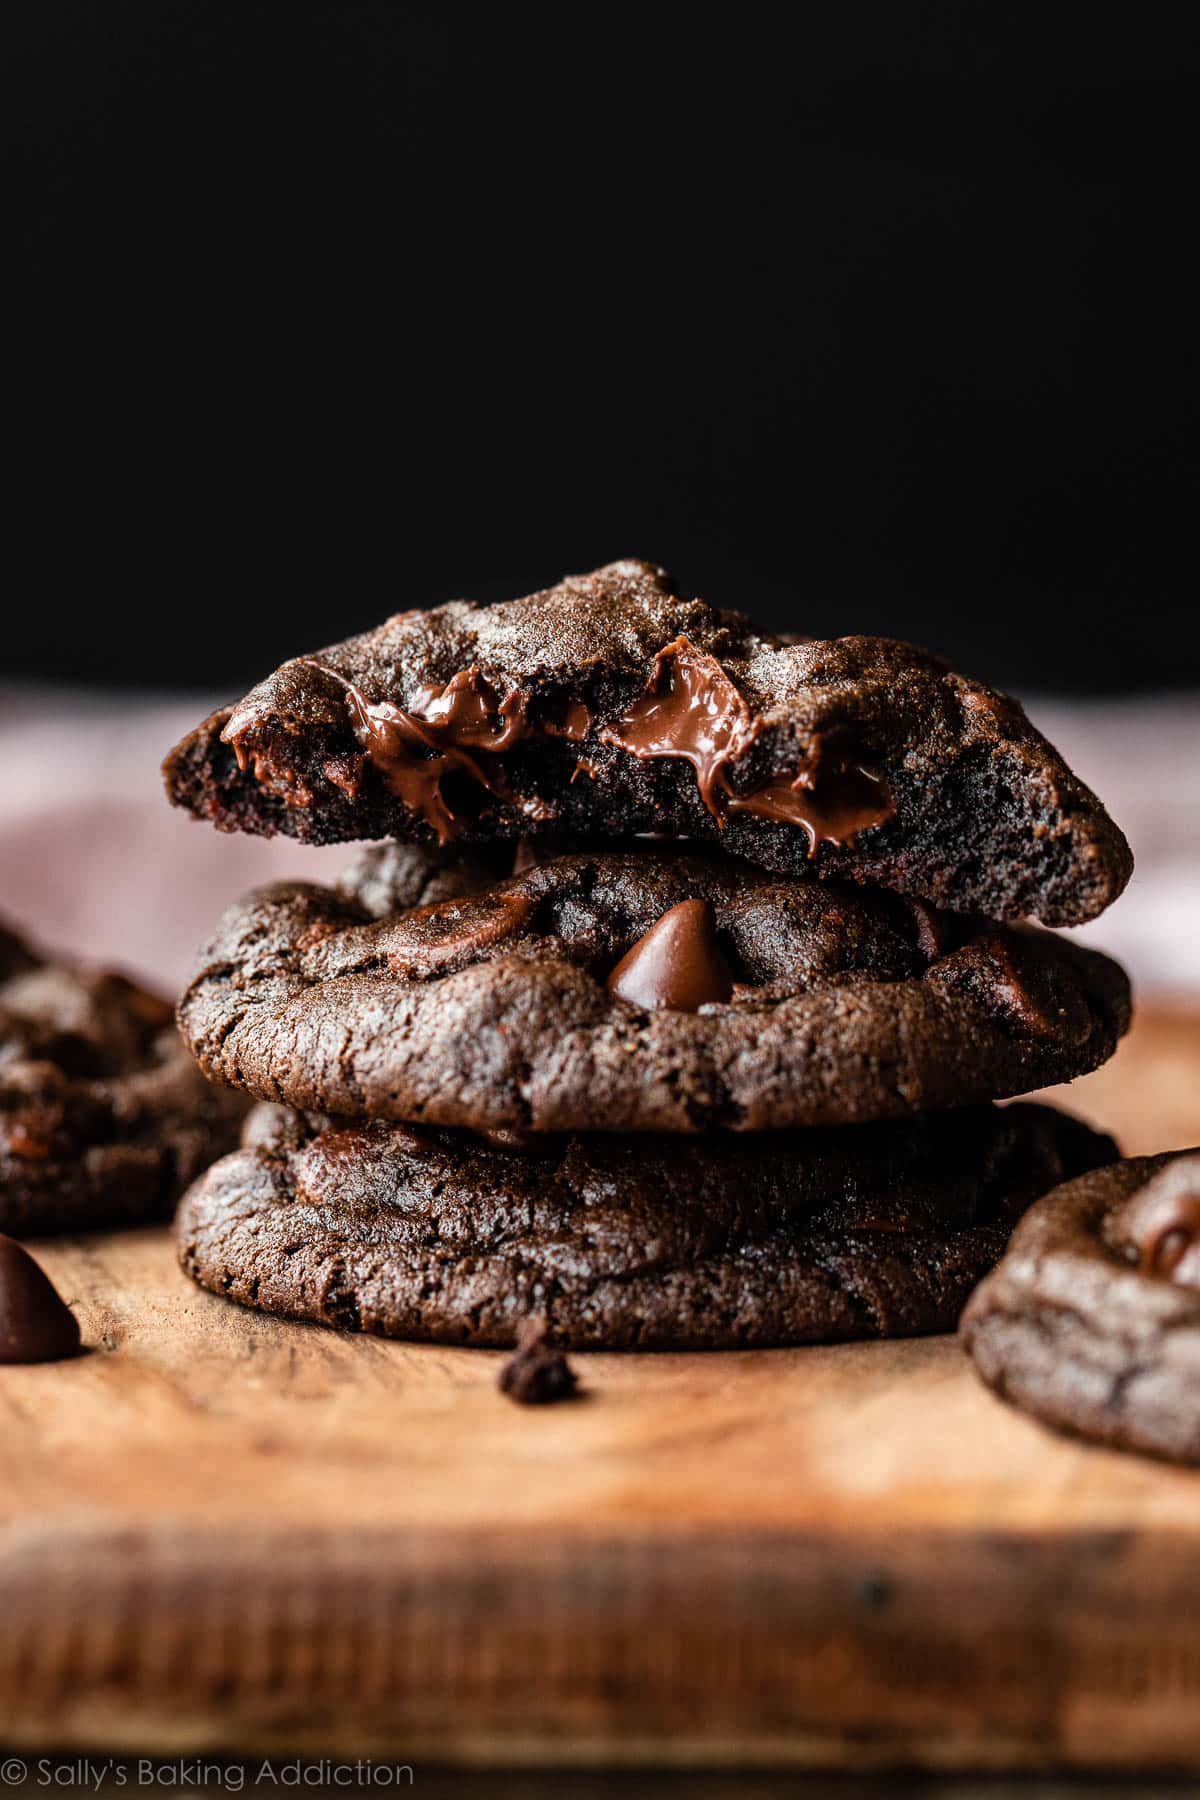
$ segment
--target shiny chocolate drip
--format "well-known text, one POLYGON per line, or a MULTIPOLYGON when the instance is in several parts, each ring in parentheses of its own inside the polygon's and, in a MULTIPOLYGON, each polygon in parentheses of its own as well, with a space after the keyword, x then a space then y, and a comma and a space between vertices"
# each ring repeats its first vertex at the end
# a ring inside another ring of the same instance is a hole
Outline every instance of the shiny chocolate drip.
POLYGON ((527 733, 528 695, 515 688, 498 704, 495 691, 475 667, 454 675, 445 686, 428 685, 418 690, 411 715, 426 735, 426 742, 497 753, 506 752, 527 733))
POLYGON ((665 1009, 694 1012, 707 1004, 727 1004, 733 991, 733 978, 717 941, 714 908, 709 900, 691 899, 672 907, 638 940, 612 970, 606 980, 610 993, 645 1011, 665 1009))
MULTIPOLYGON (((461 671, 443 686, 427 685, 418 691, 411 711, 386 702, 369 702, 357 686, 323 664, 313 664, 343 685, 353 731, 367 759, 379 770, 393 793, 410 809, 432 826, 443 844, 455 836, 461 824, 443 794, 442 780, 449 771, 460 770, 496 798, 505 801, 513 799, 502 776, 487 773, 478 759, 479 753, 500 754, 510 749, 528 734, 528 696, 515 688, 501 701, 477 668, 461 671)), ((546 810, 532 800, 523 807, 535 817, 546 810)))
POLYGON ((716 659, 700 651, 682 636, 658 652, 646 691, 614 726, 602 733, 603 740, 642 758, 681 757, 695 768, 700 796, 712 816, 722 818, 718 795, 724 765, 739 758, 758 734, 745 700, 716 659))
POLYGON ((749 795, 734 795, 725 770, 748 750, 761 730, 744 698, 717 660, 680 637, 658 653, 647 689, 617 723, 602 734, 603 740, 642 758, 681 757, 695 768, 700 795, 708 811, 723 824, 727 813, 749 813, 805 830, 811 859, 820 843, 851 844, 860 831, 882 824, 895 810, 885 784, 867 769, 843 759, 823 766, 820 746, 811 764, 790 778, 775 778, 749 795))
POLYGON ((45 1273, 22 1246, 9 1237, 0 1236, 0 1364, 26 1364, 59 1360, 75 1354, 80 1348, 79 1324, 45 1273))
POLYGON ((810 860, 822 842, 849 846, 861 831, 883 823, 895 811, 886 787, 880 779, 856 764, 800 772, 793 780, 774 780, 748 796, 729 796, 725 804, 731 813, 744 812, 801 828, 807 833, 810 860))

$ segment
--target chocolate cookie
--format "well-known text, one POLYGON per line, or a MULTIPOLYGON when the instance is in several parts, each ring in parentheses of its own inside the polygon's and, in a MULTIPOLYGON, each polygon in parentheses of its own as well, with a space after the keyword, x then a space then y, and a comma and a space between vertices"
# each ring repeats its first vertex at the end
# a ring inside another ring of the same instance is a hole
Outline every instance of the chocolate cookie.
POLYGON ((878 890, 785 881, 713 852, 652 845, 639 850, 562 856, 460 900, 390 913, 377 861, 361 863, 372 904, 313 884, 283 883, 254 892, 226 915, 179 1002, 181 1030, 207 1075, 264 1098, 344 1116, 393 1118, 480 1129, 733 1131, 863 1122, 989 1100, 1074 1077, 1106 1059, 1129 1021, 1126 977, 1105 957, 1043 932, 961 919, 878 890))
POLYGON ((44 961, 11 932, 0 929, 0 1231, 24 1235, 77 1230, 167 1217, 181 1190, 211 1161, 234 1145, 246 1106, 241 1097, 210 1086, 199 1074, 173 1027, 170 1004, 116 973, 87 971, 62 961, 44 961))
POLYGON ((216 1164, 185 1195, 176 1223, 181 1264, 194 1279, 220 1295, 292 1318, 393 1336, 486 1346, 509 1346, 531 1314, 546 1319, 551 1338, 576 1348, 708 1349, 921 1333, 951 1329, 973 1284, 1001 1253, 1015 1217, 1049 1183, 1115 1155, 1111 1141, 1047 1107, 976 1108, 883 1126, 695 1141, 581 1134, 510 1149, 454 1132, 304 1118, 276 1107, 258 1108, 248 1121, 245 1148, 216 1164))
POLYGON ((1062 1430, 1109 1445, 1187 1462, 1200 1462, 1200 1151, 1123 1161, 1073 1180, 1041 1199, 1020 1225, 1002 1262, 974 1295, 963 1319, 962 1338, 981 1376, 999 1395, 1062 1430))
POLYGON ((1071 924, 1099 914, 1124 887, 1133 863, 1123 835, 1012 700, 958 675, 926 652, 888 638, 786 641, 757 634, 743 617, 675 596, 664 570, 627 560, 523 599, 483 608, 460 602, 398 615, 371 632, 287 663, 240 702, 200 724, 165 761, 170 799, 224 829, 289 834, 314 844, 363 838, 507 840, 552 827, 595 840, 649 832, 709 839, 780 873, 850 878, 921 896, 944 908, 1071 924))

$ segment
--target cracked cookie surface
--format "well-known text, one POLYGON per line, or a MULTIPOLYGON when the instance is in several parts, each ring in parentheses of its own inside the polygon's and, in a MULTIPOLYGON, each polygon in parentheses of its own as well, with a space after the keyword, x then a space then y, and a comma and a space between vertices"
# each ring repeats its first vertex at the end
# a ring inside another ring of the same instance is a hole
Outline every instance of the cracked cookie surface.
POLYGON ((1200 1463, 1200 1151, 1126 1160, 1081 1176, 1042 1198, 1021 1222, 1002 1261, 974 1295, 964 1316, 961 1337, 981 1376, 1003 1399, 1060 1429, 1109 1446, 1191 1463, 1200 1463))
POLYGON ((700 1141, 586 1134, 507 1146, 459 1132, 307 1117, 273 1105, 256 1108, 247 1122, 243 1148, 215 1165, 184 1196, 175 1226, 182 1267, 217 1294, 281 1315, 348 1329, 448 1343, 508 1347, 531 1314, 545 1319, 551 1338, 573 1348, 703 1349, 904 1335, 951 1329, 973 1284, 1000 1254, 1015 1218, 1048 1185, 1117 1154, 1112 1141, 1046 1106, 979 1107, 890 1125, 700 1141))
POLYGON ((1133 864, 1127 843, 1106 812, 1010 698, 955 673, 929 653, 896 640, 867 637, 786 641, 757 633, 744 617, 677 596, 663 569, 627 560, 521 599, 481 608, 462 601, 393 617, 371 632, 286 663, 237 704, 206 719, 169 754, 163 769, 171 801, 227 830, 282 832, 312 843, 381 838, 474 842, 554 829, 596 840, 653 832, 710 840, 782 874, 853 879, 913 894, 952 910, 1070 925, 1095 916, 1123 889, 1133 864))
POLYGON ((0 927, 0 1230, 13 1236, 72 1231, 167 1217, 180 1192, 206 1165, 234 1145, 246 1106, 240 1096, 213 1087, 203 1079, 177 1035, 169 1003, 119 974, 43 957, 10 931, 0 927))
POLYGON ((391 910, 386 851, 362 859, 339 890, 289 882, 259 890, 231 909, 202 953, 178 1008, 183 1033, 206 1075, 269 1100, 343 1116, 387 1118, 477 1129, 735 1131, 866 1122, 1005 1097, 1078 1076, 1108 1058, 1129 1021, 1128 981, 1114 962, 1051 934, 947 915, 880 890, 779 880, 751 865, 701 849, 651 844, 632 851, 568 854, 441 904, 391 910), (656 990, 671 1004, 653 1005, 654 983, 664 981, 664 956, 690 978, 656 990), (673 913, 686 941, 653 948, 673 913), (637 948, 642 964, 630 978, 630 953, 637 948))

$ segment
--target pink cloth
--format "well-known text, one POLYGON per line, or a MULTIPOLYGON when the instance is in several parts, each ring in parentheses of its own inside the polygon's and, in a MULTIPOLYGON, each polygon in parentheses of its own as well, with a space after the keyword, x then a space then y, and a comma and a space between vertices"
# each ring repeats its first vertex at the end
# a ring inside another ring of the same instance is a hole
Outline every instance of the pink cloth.
POLYGON ((173 990, 183 982, 193 954, 228 905, 250 886, 281 878, 328 880, 348 861, 348 848, 310 849, 283 838, 269 840, 216 832, 167 804, 158 767, 164 754, 208 709, 204 701, 9 689, 0 699, 0 908, 6 919, 42 944, 122 967, 173 990))
MULTIPOLYGON (((157 768, 163 754, 207 709, 205 700, 11 687, 0 689, 0 912, 43 944, 125 967, 175 989, 223 909, 251 885, 282 877, 327 881, 347 862, 351 846, 309 849, 286 840, 221 835, 168 806, 157 768)), ((1106 803, 1133 841, 1139 867, 1126 897, 1080 936, 1119 955, 1143 987, 1169 993, 1200 993, 1200 704, 1186 697, 1119 703, 1031 703, 1031 714, 1106 803)))

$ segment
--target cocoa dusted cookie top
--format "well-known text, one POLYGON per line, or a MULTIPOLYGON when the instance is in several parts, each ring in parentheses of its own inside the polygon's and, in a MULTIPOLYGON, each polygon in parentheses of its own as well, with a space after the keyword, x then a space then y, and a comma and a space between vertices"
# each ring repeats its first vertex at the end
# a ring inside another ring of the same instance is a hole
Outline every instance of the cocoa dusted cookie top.
POLYGON ((181 1261, 192 1278, 221 1295, 286 1316, 343 1328, 452 1343, 507 1347, 531 1316, 545 1320, 550 1339, 576 1348, 704 1349, 900 1335, 953 1328, 971 1286, 999 1255, 1016 1217, 1047 1186, 1116 1155, 1112 1141, 1046 1106, 978 1107, 883 1126, 699 1140, 591 1134, 550 1138, 518 1147, 424 1127, 306 1118, 278 1107, 258 1107, 247 1122, 243 1149, 217 1163, 185 1196, 176 1224, 181 1261))
POLYGON ((1200 1464, 1200 1150, 1122 1161, 1059 1187, 1038 1203, 1021 1223, 1002 1262, 974 1295, 963 1319, 962 1338, 983 1379, 1004 1398, 1058 1428, 1118 1448, 1200 1464))
POLYGON ((1020 1093, 1083 1073, 1108 1057, 1129 1020, 1128 981, 1106 957, 1044 932, 965 919, 880 890, 790 881, 709 850, 659 845, 557 857, 463 897, 420 908, 389 907, 386 850, 358 860, 358 893, 290 882, 256 891, 230 910, 200 957, 178 1007, 182 1031, 206 1074, 264 1098, 338 1115, 412 1120, 481 1129, 702 1131, 866 1122, 1020 1093))
POLYGON ((240 1096, 215 1089, 201 1077, 173 1028, 171 1004, 121 975, 42 957, 12 932, 0 927, 0 1231, 21 1235, 83 1229, 165 1216, 183 1188, 208 1162, 232 1146, 245 1108, 240 1096))
POLYGON ((516 838, 551 829, 598 839, 648 832, 708 839, 779 873, 850 878, 917 895, 952 910, 1070 925, 1097 916, 1121 891, 1133 866, 1126 841, 1101 806, 1011 700, 955 673, 926 651, 882 637, 790 642, 758 634, 743 617, 676 596, 667 573, 646 562, 622 561, 522 599, 480 608, 463 601, 398 615, 368 633, 286 663, 238 704, 208 718, 166 758, 169 798, 223 829, 288 834, 313 843, 382 838, 469 842, 516 838))

